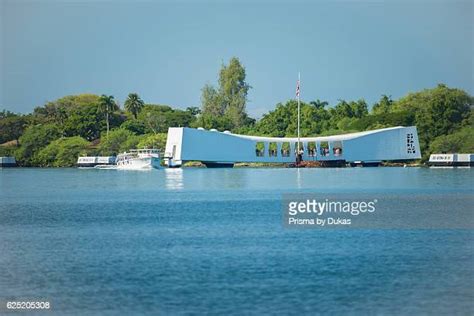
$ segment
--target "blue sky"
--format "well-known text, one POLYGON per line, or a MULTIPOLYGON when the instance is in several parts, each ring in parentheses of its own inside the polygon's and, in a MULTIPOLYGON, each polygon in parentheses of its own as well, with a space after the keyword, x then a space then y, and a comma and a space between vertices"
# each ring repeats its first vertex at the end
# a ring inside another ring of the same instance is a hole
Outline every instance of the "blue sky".
POLYGON ((311 2, 253 1, 180 1, 176 2, 150 1, 26 1, 0 0, 0 53, 0 107, 17 112, 29 112, 35 107, 65 95, 83 93, 112 94, 123 104, 128 93, 137 91, 146 103, 168 104, 182 108, 200 105, 200 89, 207 83, 216 84, 220 65, 236 55, 247 69, 247 80, 253 88, 249 93, 248 112, 256 117, 274 108, 275 104, 294 97, 297 74, 301 70, 301 95, 303 100, 310 101, 318 98, 334 104, 339 99, 365 99, 371 104, 385 94, 398 98, 409 92, 431 87, 441 82, 474 93, 473 1, 315 1, 311 2))

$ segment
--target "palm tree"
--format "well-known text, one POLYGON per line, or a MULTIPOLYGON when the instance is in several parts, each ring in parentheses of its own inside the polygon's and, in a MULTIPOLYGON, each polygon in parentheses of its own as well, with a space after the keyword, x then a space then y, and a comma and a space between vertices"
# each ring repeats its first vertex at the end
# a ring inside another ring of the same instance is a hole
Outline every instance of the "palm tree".
POLYGON ((118 110, 118 106, 115 101, 113 96, 102 95, 99 99, 99 111, 105 115, 107 128, 107 136, 108 138, 109 130, 109 114, 117 110, 118 110))
POLYGON ((138 113, 143 109, 144 104, 143 100, 139 97, 137 93, 130 93, 128 96, 127 100, 125 102, 125 109, 133 114, 134 118, 137 119, 137 118, 138 113))
POLYGON ((324 109, 327 105, 328 107, 328 102, 319 100, 318 98, 316 101, 311 101, 310 104, 314 106, 318 109, 324 109))

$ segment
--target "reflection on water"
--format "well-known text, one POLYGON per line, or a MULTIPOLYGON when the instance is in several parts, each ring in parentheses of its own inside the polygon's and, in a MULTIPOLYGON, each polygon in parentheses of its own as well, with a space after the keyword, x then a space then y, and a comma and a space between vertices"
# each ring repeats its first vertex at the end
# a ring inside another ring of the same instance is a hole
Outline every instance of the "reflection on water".
POLYGON ((297 184, 297 188, 300 189, 301 189, 302 186, 301 181, 301 175, 300 168, 296 168, 297 172, 297 179, 296 177, 297 184))
POLYGON ((165 185, 167 189, 174 190, 180 190, 184 188, 183 181, 183 169, 179 168, 174 168, 176 169, 165 169, 165 185))
POLYGON ((247 173, 237 172, 234 171, 238 169, 227 169, 220 173, 222 173, 222 179, 224 183, 225 181, 225 188, 233 189, 234 188, 243 188, 247 187, 247 173))

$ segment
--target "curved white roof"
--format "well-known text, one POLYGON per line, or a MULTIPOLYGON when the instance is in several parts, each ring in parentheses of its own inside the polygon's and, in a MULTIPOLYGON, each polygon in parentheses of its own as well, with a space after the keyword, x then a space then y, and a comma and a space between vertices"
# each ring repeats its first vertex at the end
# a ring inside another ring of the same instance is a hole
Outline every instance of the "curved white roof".
MULTIPOLYGON (((363 136, 396 129, 402 129, 405 127, 399 126, 395 127, 380 129, 360 132, 345 134, 329 136, 311 137, 301 137, 300 140, 301 142, 316 141, 340 141, 347 140, 363 136)), ((252 140, 266 142, 297 142, 298 138, 294 137, 286 138, 288 137, 269 137, 255 136, 236 134, 232 134, 232 136, 239 137, 252 140)))
MULTIPOLYGON (((172 153, 172 164, 178 165, 185 161, 197 161, 221 163, 250 162, 268 162, 289 163, 295 161, 294 145, 297 141, 297 137, 268 137, 234 134, 229 134, 225 132, 217 132, 179 127, 181 128, 170 128, 167 136, 166 152, 172 153), (270 155, 268 145, 271 141, 277 143, 280 150, 282 142, 291 142, 290 153, 285 155, 277 149, 276 155, 270 155), (265 142, 266 149, 263 156, 256 154, 255 142, 265 142)), ((321 147, 321 142, 329 142, 330 147, 336 148, 335 142, 344 141, 342 155, 330 150, 328 155, 311 155, 307 149, 303 155, 304 160, 324 161, 328 160, 363 161, 368 162, 419 159, 421 158, 416 126, 404 127, 398 126, 389 128, 339 135, 301 138, 302 143, 317 142, 321 147)))

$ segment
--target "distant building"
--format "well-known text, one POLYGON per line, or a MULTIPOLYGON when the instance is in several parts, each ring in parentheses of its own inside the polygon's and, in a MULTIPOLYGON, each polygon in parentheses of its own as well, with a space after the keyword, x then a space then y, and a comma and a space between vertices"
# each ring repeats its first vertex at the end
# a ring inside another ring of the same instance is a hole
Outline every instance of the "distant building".
POLYGON ((451 154, 430 154, 429 165, 434 166, 474 166, 474 154, 465 154, 453 153, 451 154))
MULTIPOLYGON (((168 166, 175 167, 182 165, 185 161, 199 161, 210 167, 231 166, 236 163, 243 162, 288 163, 294 163, 296 159, 297 143, 297 138, 282 138, 253 136, 233 134, 227 131, 221 132, 214 130, 183 128, 169 128, 165 154, 165 162, 168 166)), ((355 133, 323 137, 306 137, 300 139, 300 152, 304 161, 323 161, 326 165, 357 162, 363 164, 371 164, 383 161, 406 161, 420 159, 421 155, 416 127, 395 127, 355 133)))
POLYGON ((0 157, 0 167, 16 167, 17 165, 15 157, 0 157))

